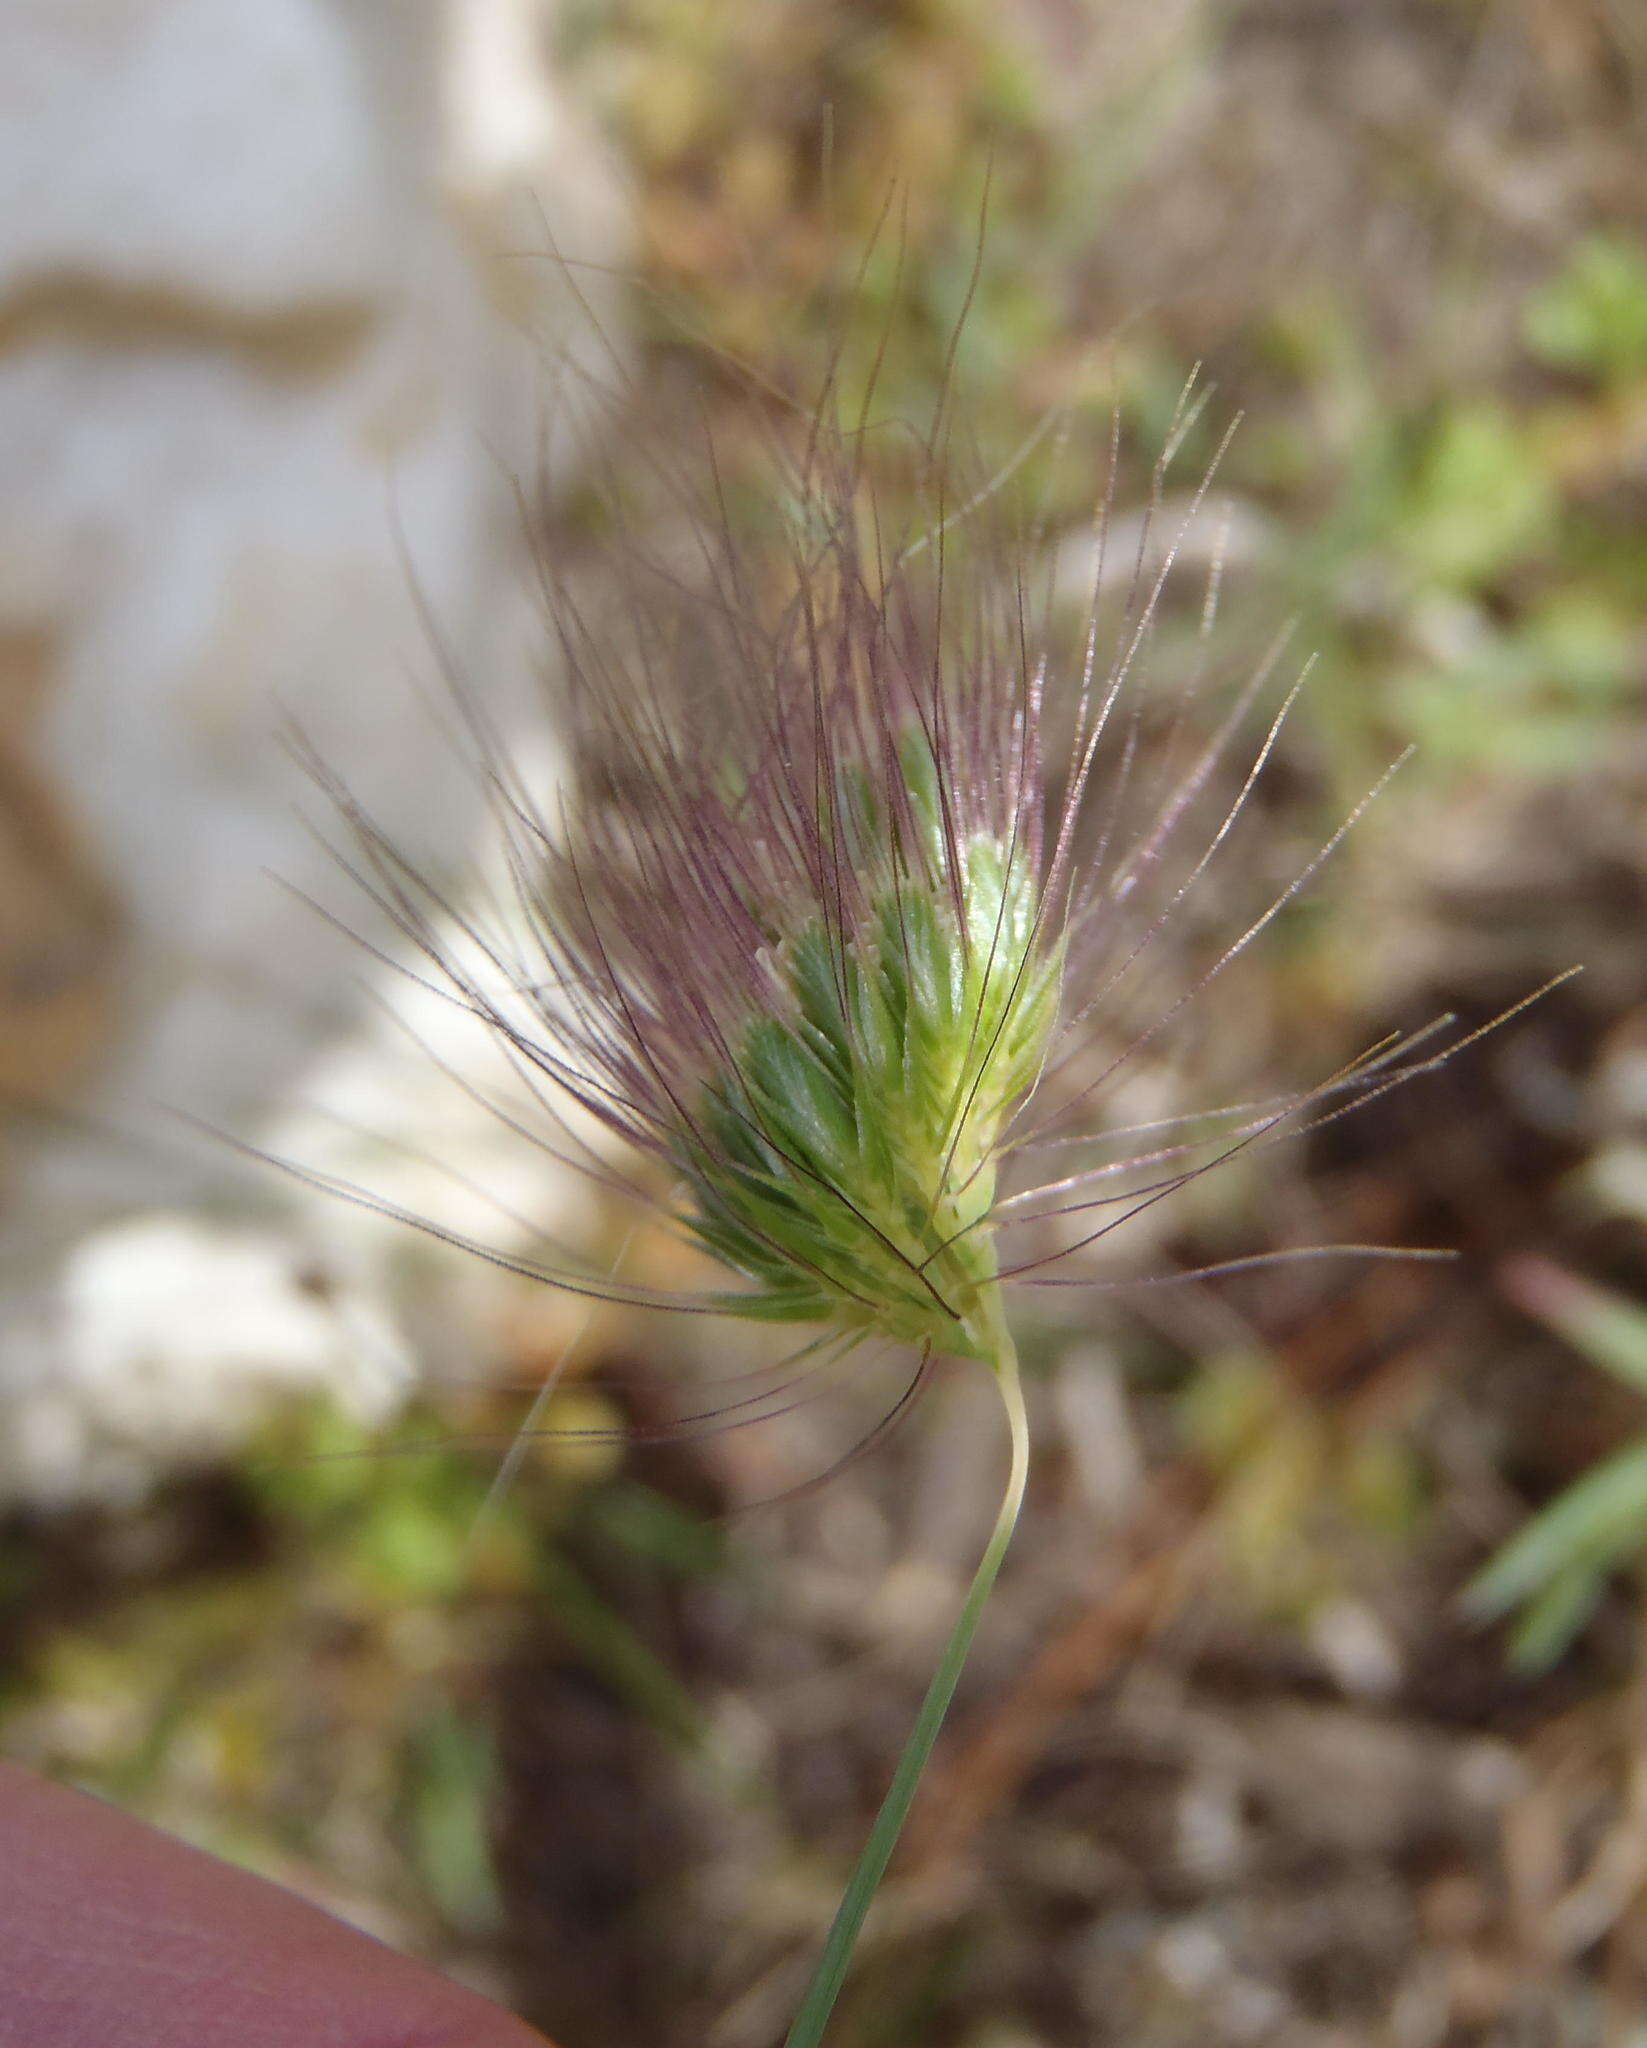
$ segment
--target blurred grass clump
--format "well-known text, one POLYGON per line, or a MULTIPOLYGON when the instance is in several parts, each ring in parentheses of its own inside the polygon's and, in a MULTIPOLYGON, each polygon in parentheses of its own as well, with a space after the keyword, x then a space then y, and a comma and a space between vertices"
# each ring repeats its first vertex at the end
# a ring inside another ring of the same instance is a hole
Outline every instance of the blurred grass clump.
POLYGON ((489 1837, 497 1777, 487 1708, 532 1617, 552 1614, 561 1655, 594 1674, 641 1721, 680 1743, 696 1741, 700 1717, 678 1680, 579 1565, 582 1549, 624 1558, 632 1581, 713 1571, 719 1546, 697 1519, 613 1470, 579 1435, 611 1433, 611 1404, 574 1389, 547 1404, 542 1451, 528 1450, 506 1492, 494 1489, 497 1461, 519 1416, 513 1401, 420 1400, 387 1431, 367 1428, 326 1401, 297 1401, 276 1411, 230 1475, 164 1489, 133 1524, 96 1517, 59 1537, 115 1573, 116 1600, 79 1616, 49 1583, 17 1587, 7 1618, 18 1632, 0 1702, 10 1753, 134 1807, 215 1852, 283 1877, 396 1940, 442 1954, 497 1940, 501 1925, 489 1837), (148 1543, 173 1549, 167 1570, 142 1568, 148 1543))

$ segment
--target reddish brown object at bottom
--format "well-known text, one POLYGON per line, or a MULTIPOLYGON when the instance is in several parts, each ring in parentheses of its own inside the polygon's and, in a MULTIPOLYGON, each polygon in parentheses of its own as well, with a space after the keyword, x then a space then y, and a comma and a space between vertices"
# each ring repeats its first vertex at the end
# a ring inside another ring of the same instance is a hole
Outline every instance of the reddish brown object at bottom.
POLYGON ((12 1765, 0 1763, 0 2048, 360 2048, 547 2048, 543 2037, 514 2017, 275 1886, 165 1837, 97 1799, 47 1783, 12 1765))

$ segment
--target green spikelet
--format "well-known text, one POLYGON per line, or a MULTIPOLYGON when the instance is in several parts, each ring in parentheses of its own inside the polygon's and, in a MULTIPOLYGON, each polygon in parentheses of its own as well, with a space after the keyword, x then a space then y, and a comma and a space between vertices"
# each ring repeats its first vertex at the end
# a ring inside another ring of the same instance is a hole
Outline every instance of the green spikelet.
MULTIPOLYGON (((757 1284, 757 1312, 778 1320, 816 1320, 960 1355, 989 1357, 996 1345, 984 1299, 996 1279, 989 1219, 995 1196, 994 1149, 1008 1110, 1033 1086, 1056 1020, 1062 950, 1041 944, 1037 878, 1023 851, 982 832, 948 852, 933 778, 917 743, 902 749, 922 846, 871 854, 881 873, 856 924, 815 914, 772 948, 782 1006, 747 1023, 724 1069, 706 1087, 697 1131, 679 1144, 699 1239, 716 1257, 757 1284)), ((875 828, 860 791, 850 838, 859 841, 875 828)))

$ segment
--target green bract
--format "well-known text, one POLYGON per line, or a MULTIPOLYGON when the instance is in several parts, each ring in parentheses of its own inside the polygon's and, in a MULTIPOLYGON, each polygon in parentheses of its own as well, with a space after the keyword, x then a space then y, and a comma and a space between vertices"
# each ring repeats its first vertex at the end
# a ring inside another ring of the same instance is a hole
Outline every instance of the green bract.
POLYGON ((987 1223, 996 1193, 994 1150, 1007 1111, 1033 1085, 1056 1021, 1062 949, 1040 951, 1036 879, 1024 854, 983 833, 959 847, 955 885, 945 873, 937 819, 930 818, 929 875, 896 879, 873 899, 861 927, 843 932, 818 915, 775 946, 776 980, 786 999, 780 1013, 750 1019, 725 1070, 706 1085, 699 1134, 683 1133, 679 1149, 701 1242, 724 1262, 757 1284, 748 1312, 785 1320, 821 1320, 954 1353, 988 1356, 992 1341, 980 1298, 995 1280, 995 1251, 987 1223))

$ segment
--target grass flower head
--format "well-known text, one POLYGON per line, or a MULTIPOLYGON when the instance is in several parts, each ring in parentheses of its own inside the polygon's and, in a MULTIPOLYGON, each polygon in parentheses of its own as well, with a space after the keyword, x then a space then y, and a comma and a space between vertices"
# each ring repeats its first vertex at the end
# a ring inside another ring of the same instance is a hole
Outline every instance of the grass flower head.
MULTIPOLYGON (((1234 1152, 1367 1099, 1447 1057, 1416 1040, 1385 1043, 1311 1091, 1123 1127, 1102 1114, 1117 1082, 1274 919, 1336 847, 1360 810, 1182 975, 1179 929, 1245 810, 1297 688, 1234 758, 1281 650, 1240 683, 1216 732, 1197 740, 1178 691, 1163 734, 1142 684, 1165 582, 1207 486, 1166 519, 1163 453, 1145 512, 1124 541, 1106 490, 1094 526, 1084 635, 1067 661, 1056 656, 1034 547, 1008 530, 993 490, 955 503, 931 443, 914 445, 928 489, 923 517, 894 535, 866 482, 865 437, 814 422, 781 469, 783 513, 760 559, 736 544, 722 489, 690 524, 696 560, 638 559, 632 601, 616 614, 592 611, 552 560, 543 564, 548 608, 569 675, 574 771, 553 810, 470 711, 469 735, 492 792, 506 855, 507 901, 453 946, 449 903, 349 801, 357 875, 457 1002, 491 1028, 538 1105, 516 1128, 603 1187, 643 1195, 722 1273, 698 1293, 668 1293, 601 1275, 569 1254, 501 1262, 583 1294, 800 1327, 808 1374, 875 1340, 907 1348, 918 1362, 898 1415, 942 1356, 986 1360, 1005 1400, 1014 1456, 995 1528, 789 2040, 797 2048, 819 2041, 1011 1534, 1024 1491, 1029 1442, 1004 1289, 1111 1283, 1081 1264, 1087 1249, 1234 1152)), ((1207 665, 1217 551, 1190 665, 1207 665)))
POLYGON ((655 701, 619 701, 617 739, 631 784, 626 802, 586 808, 552 852, 554 919, 544 930, 567 1006, 561 1031, 584 1106, 671 1171, 691 1236, 746 1284, 727 1304, 748 1316, 828 1325, 850 1337, 882 1335, 932 1351, 991 1358, 998 1347, 992 1214, 1004 1124, 1035 1086, 1057 1023, 1066 949, 1044 837, 1039 677, 1001 668, 984 619, 973 621, 980 643, 935 670, 906 568, 865 563, 849 498, 831 504, 798 595, 769 629, 736 648, 726 693, 700 724, 655 701))

